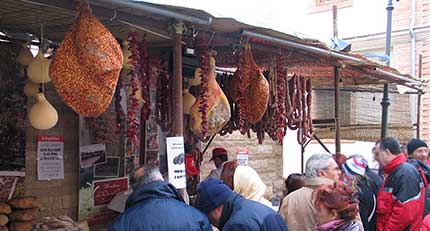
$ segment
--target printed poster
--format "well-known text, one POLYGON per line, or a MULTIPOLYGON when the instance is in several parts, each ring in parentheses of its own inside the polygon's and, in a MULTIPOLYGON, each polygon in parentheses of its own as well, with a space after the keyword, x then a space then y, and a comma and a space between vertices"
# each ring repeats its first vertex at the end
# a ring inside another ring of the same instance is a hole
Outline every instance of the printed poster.
POLYGON ((104 180, 93 181, 93 185, 94 193, 93 191, 94 202, 94 206, 106 205, 107 204, 114 198, 117 193, 127 191, 128 189, 128 177, 122 177, 124 178, 120 178, 104 180))
POLYGON ((94 166, 94 165, 106 163, 107 159, 106 154, 106 145, 104 144, 93 144, 91 145, 81 146, 80 149, 80 162, 81 168, 86 168, 94 166))
POLYGON ((38 175, 38 180, 43 180, 64 179, 64 162, 63 158, 64 148, 64 136, 54 136, 38 135, 37 163, 38 175))
POLYGON ((184 147, 184 140, 182 136, 180 137, 167 137, 166 140, 168 167, 169 183, 173 184, 178 189, 187 187, 186 186, 185 160, 184 152, 185 154, 184 147))

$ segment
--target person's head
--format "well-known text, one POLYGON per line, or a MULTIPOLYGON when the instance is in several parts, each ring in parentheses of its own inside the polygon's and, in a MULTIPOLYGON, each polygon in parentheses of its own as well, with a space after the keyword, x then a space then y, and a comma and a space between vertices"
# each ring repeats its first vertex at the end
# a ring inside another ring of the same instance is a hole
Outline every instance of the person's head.
POLYGON ((218 179, 214 178, 209 178, 199 184, 197 191, 196 207, 200 210, 207 215, 212 224, 218 228, 219 228, 219 223, 224 205, 224 203, 233 193, 231 189, 222 181, 218 179))
POLYGON ((339 179, 341 172, 339 167, 333 158, 331 154, 314 154, 314 155, 310 157, 306 163, 306 170, 305 175, 308 177, 325 177, 331 179, 335 181, 339 180, 339 179))
POLYGON ((158 167, 153 165, 143 165, 135 170, 135 171, 130 174, 132 174, 131 179, 132 184, 131 184, 133 188, 139 185, 147 184, 154 181, 162 181, 164 180, 160 171, 158 167))
POLYGON ((227 150, 221 147, 217 147, 219 148, 214 148, 212 152, 212 159, 211 157, 210 161, 213 161, 216 168, 219 168, 224 162, 228 161, 228 154, 227 150))
POLYGON ((233 190, 234 188, 234 176, 236 168, 239 166, 237 160, 232 160, 234 161, 229 161, 224 164, 222 172, 220 178, 223 182, 233 190))
POLYGON ((401 154, 401 151, 399 143, 395 138, 389 137, 387 137, 382 139, 376 143, 374 155, 375 155, 375 159, 379 164, 379 166, 383 168, 392 160, 398 155, 401 154))
POLYGON ((429 151, 427 144, 423 141, 419 139, 411 139, 409 143, 407 144, 407 148, 408 156, 413 159, 416 159, 423 162, 427 160, 429 151))
POLYGON ((258 201, 262 198, 266 191, 266 186, 256 171, 252 168, 248 166, 237 166, 237 167, 234 173, 233 187, 233 191, 237 192, 247 199, 258 201))
POLYGON ((314 192, 315 206, 317 210, 317 214, 316 218, 317 224, 321 225, 331 221, 341 219, 345 221, 349 221, 355 219, 359 211, 357 200, 356 192, 352 188, 341 182, 337 182, 331 185, 324 185, 319 188, 314 192))
POLYGON ((360 177, 364 177, 366 175, 367 161, 363 158, 353 157, 345 161, 345 162, 342 166, 345 178, 350 181, 356 179, 360 177))
POLYGON ((292 173, 294 174, 290 174, 285 181, 285 183, 287 194, 288 194, 301 188, 305 185, 305 176, 302 174, 296 173, 292 173))

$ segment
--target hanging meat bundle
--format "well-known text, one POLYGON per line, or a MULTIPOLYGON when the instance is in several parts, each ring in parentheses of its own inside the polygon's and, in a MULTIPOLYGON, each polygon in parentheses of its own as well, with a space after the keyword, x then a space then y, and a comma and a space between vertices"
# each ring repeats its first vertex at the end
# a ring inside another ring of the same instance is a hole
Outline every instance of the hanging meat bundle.
POLYGON ((215 64, 215 59, 212 57, 209 58, 209 67, 206 79, 204 72, 204 68, 202 68, 201 91, 192 107, 190 111, 190 130, 200 138, 211 136, 219 132, 230 119, 230 105, 224 93, 216 81, 215 64), (207 91, 202 90, 205 89, 204 84, 207 84, 207 91), (207 130, 205 130, 205 121, 207 124, 207 130))
POLYGON ((108 107, 113 97, 122 65, 123 60, 120 46, 111 33, 91 14, 90 9, 87 3, 81 3, 77 19, 70 29, 61 43, 51 63, 50 67, 49 74, 53 81, 55 88, 66 104, 78 113, 84 116, 97 116, 104 112, 108 107))
POLYGON ((238 115, 239 129, 243 128, 245 122, 246 123, 255 124, 262 119, 263 116, 267 109, 269 97, 269 86, 267 81, 262 72, 261 68, 254 62, 250 45, 246 44, 242 53, 239 58, 239 66, 232 80, 232 97, 235 103, 238 104, 239 111, 238 115))

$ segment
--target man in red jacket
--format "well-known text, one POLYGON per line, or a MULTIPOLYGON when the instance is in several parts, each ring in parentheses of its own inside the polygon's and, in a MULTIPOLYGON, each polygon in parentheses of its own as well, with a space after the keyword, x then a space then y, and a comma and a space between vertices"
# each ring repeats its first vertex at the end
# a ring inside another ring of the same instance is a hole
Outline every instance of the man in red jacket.
POLYGON ((407 160, 405 156, 401 154, 400 146, 397 140, 388 136, 377 143, 375 149, 375 158, 383 169, 386 176, 385 181, 378 194, 377 201, 377 231, 400 231, 404 230, 419 231, 421 227, 422 223, 424 208, 424 197, 425 193, 424 182, 418 170, 412 165, 406 162, 407 160))

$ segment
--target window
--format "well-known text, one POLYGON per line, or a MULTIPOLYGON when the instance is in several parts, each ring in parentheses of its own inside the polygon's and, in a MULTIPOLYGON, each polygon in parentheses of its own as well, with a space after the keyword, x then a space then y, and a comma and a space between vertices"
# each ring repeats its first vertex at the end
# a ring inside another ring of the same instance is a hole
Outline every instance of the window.
POLYGON ((338 8, 342 8, 351 7, 353 4, 353 0, 311 0, 311 3, 309 13, 315 13, 327 11, 331 11, 333 5, 337 5, 338 8))

